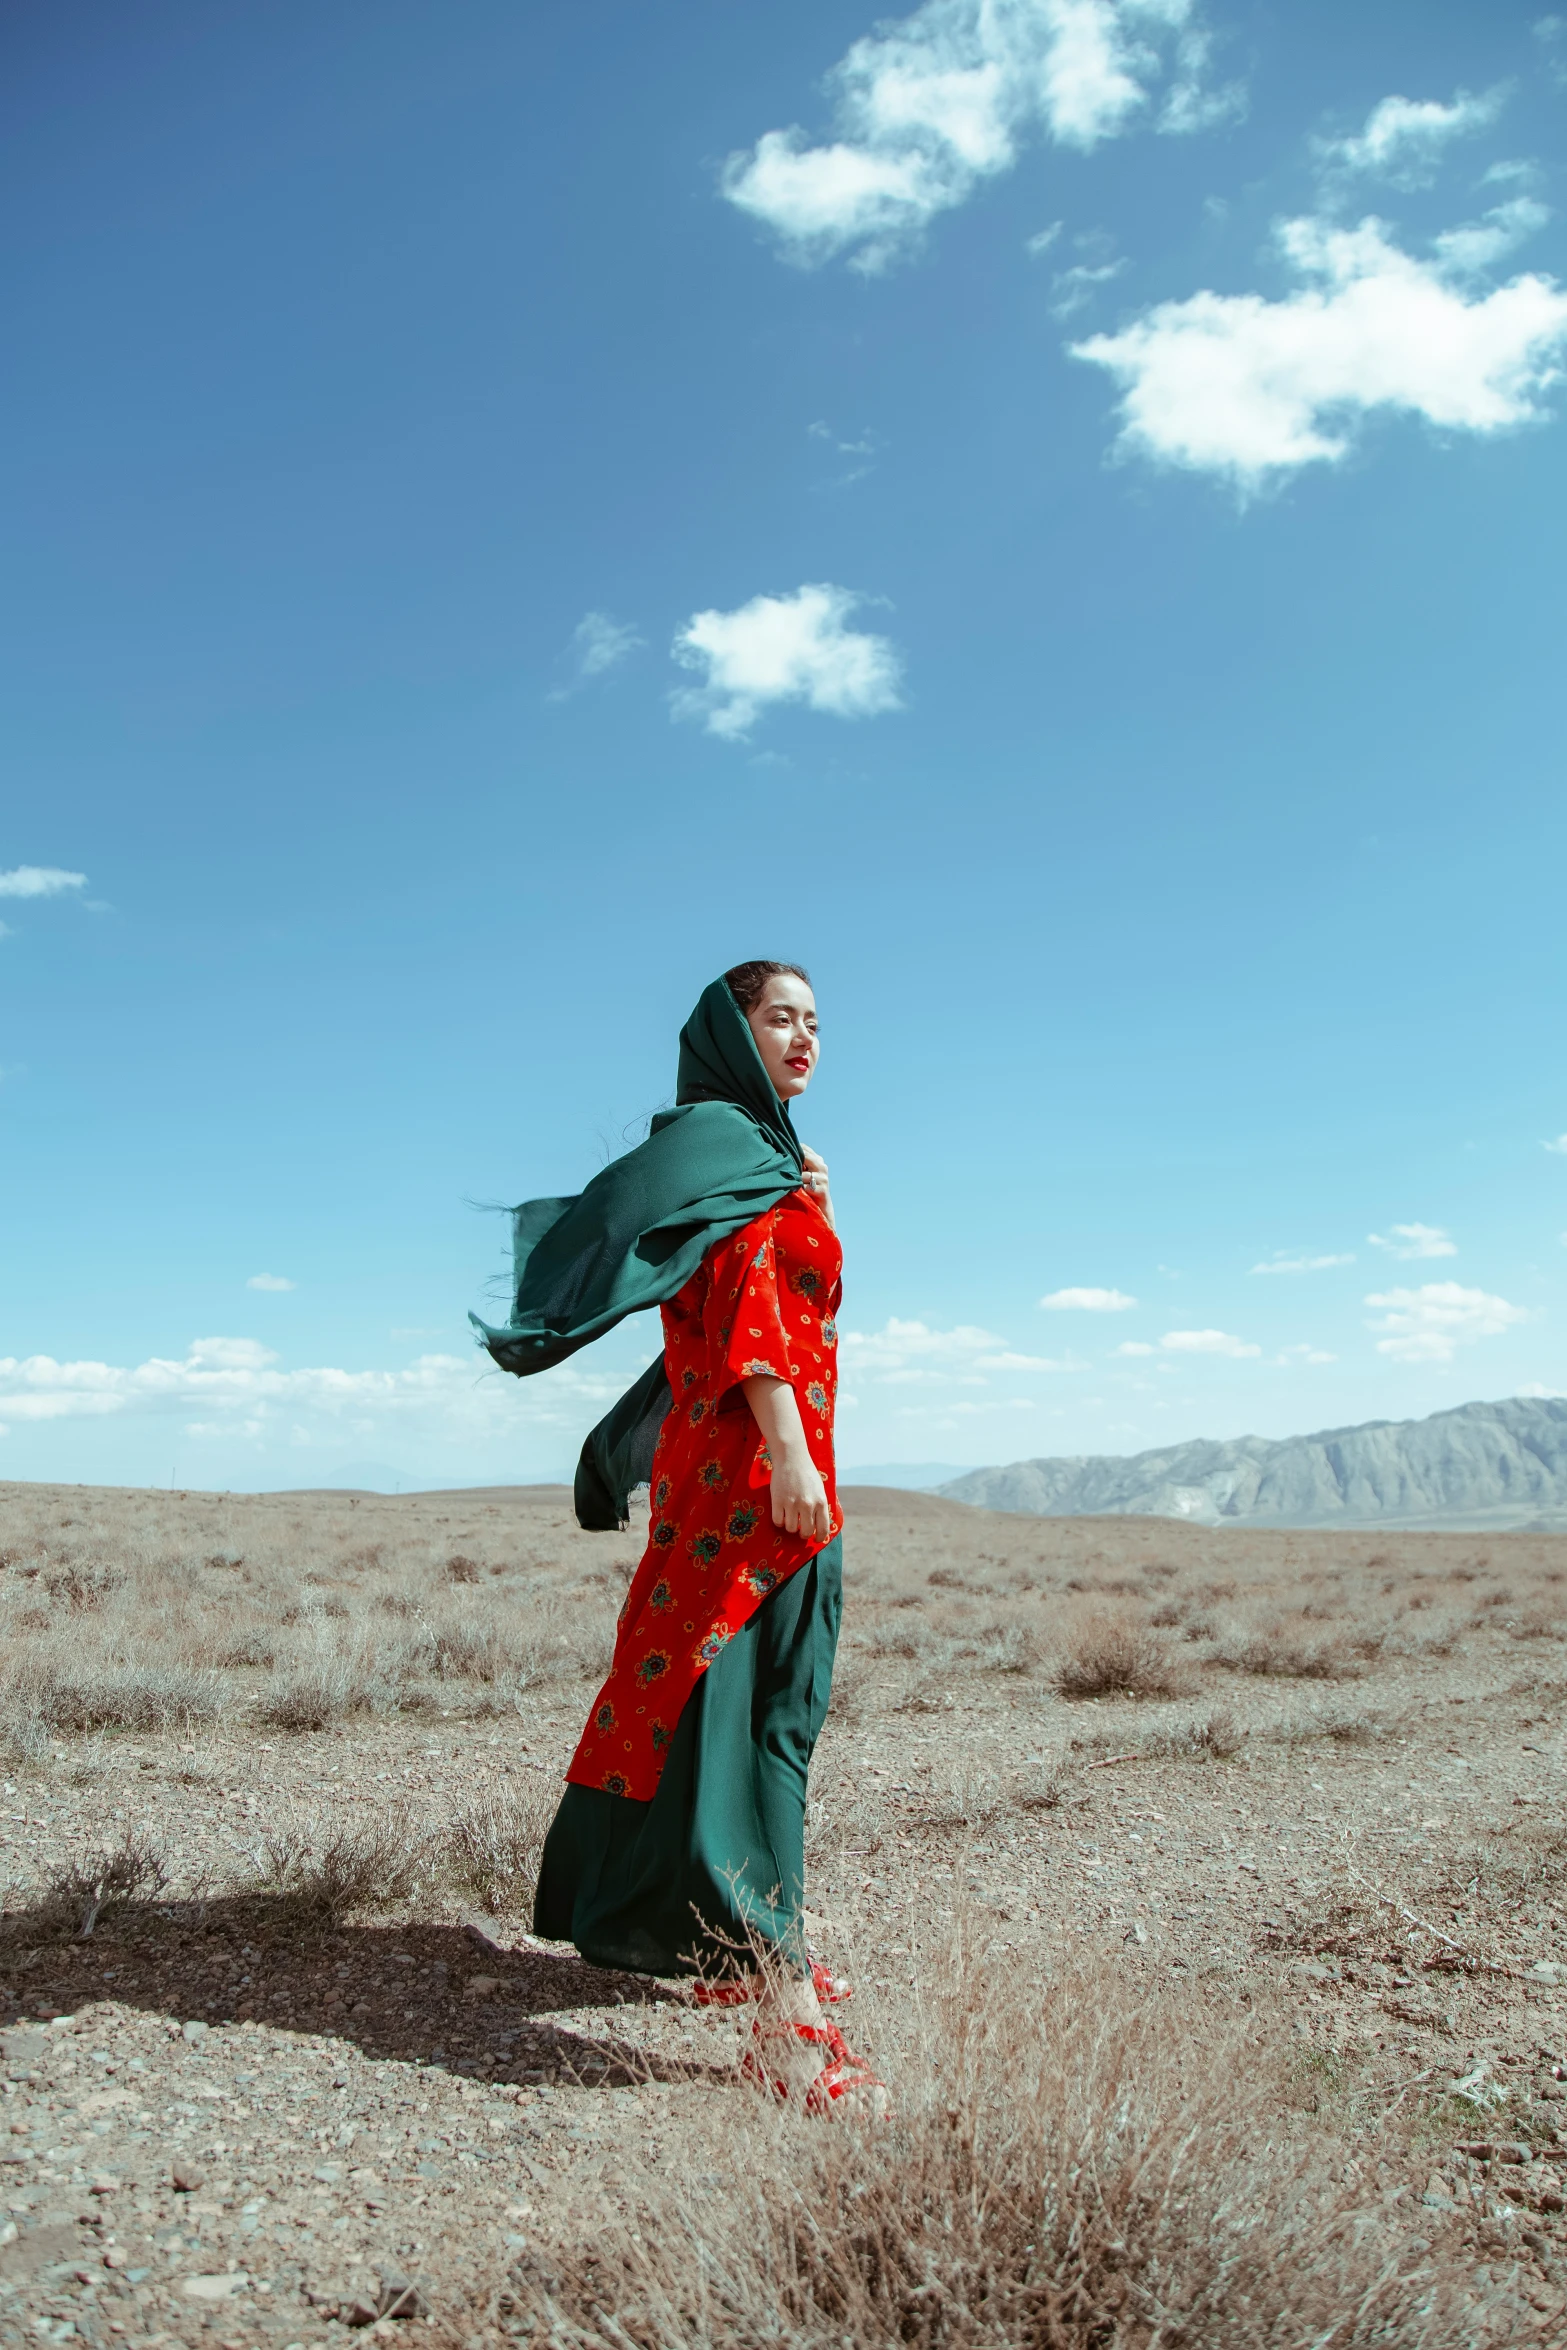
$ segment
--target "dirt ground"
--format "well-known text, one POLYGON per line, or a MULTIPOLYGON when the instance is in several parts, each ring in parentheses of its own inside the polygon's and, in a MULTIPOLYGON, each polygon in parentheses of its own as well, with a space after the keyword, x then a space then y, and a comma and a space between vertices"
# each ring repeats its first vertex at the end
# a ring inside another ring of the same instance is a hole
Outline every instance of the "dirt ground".
MULTIPOLYGON (((559 1488, 406 1496, 154 1494, 0 1486, 0 1885, 0 2342, 314 2344, 356 2327, 457 2341, 632 2339, 548 2330, 538 2264, 665 2181, 721 2180, 725 2119, 754 2097, 734 2072, 742 2027, 670 1986, 598 1971, 526 1932, 530 1861, 604 1660, 637 1537, 582 1535, 559 1488)), ((1567 2341, 1567 1537, 1217 1531, 1146 1519, 1044 1520, 974 1511, 927 1495, 848 1489, 845 1621, 833 1709, 813 1773, 810 1900, 820 1951, 857 1986, 844 2023, 898 2089, 932 1940, 958 1933, 1024 1986, 1071 1974, 1130 2004, 1240 2020, 1339 2189, 1465 2283, 1477 2341, 1567 2341)))

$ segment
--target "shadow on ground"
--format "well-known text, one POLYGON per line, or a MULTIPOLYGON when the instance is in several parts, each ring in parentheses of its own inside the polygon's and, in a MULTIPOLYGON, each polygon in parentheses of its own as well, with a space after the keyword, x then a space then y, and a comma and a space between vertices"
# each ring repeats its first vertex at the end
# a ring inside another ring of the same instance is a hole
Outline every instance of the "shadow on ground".
POLYGON ((9 1913, 0 1925, 0 2023, 11 2025, 73 2011, 97 1998, 143 2009, 198 2039, 202 2028, 253 2022, 289 2033, 337 2038, 372 2059, 421 2064, 496 2082, 564 2081, 587 2087, 727 2077, 725 2068, 659 2055, 611 2031, 594 2033, 554 2019, 584 2011, 684 2006, 680 1991, 658 1979, 597 1968, 569 1952, 532 1943, 508 1948, 502 1927, 494 1935, 453 1923, 343 1924, 297 1916, 274 1896, 234 1895, 202 1901, 129 1905, 99 1923, 91 1939, 76 1938, 49 1907, 9 1913))

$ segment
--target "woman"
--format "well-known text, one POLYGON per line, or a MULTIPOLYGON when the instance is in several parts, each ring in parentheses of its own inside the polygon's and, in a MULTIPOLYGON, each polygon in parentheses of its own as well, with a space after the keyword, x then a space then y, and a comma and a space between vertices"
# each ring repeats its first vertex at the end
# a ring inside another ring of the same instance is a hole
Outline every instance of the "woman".
POLYGON ((665 1352, 586 1442, 576 1481, 578 1518, 586 1527, 624 1524, 631 1483, 651 1478, 650 1537, 620 1616, 613 1662, 584 1728, 541 1862, 534 1928, 604 1965, 699 1978, 695 1995, 709 2003, 758 2002, 745 2070, 758 2084, 823 2112, 847 2092, 880 2090, 821 2009, 848 1991, 808 1958, 802 1922, 807 1766, 827 1708, 841 1606, 841 1530, 833 1463, 836 1330, 841 1264, 825 1163, 796 1140, 788 1105, 806 1091, 820 1052, 814 992, 800 966, 766 961, 738 965, 706 990, 682 1034, 676 1108, 655 1118, 647 1141, 610 1167, 577 1200, 532 1202, 516 1211, 517 1297, 510 1325, 483 1333, 494 1359, 520 1374, 547 1367, 642 1305, 661 1306, 665 1352))

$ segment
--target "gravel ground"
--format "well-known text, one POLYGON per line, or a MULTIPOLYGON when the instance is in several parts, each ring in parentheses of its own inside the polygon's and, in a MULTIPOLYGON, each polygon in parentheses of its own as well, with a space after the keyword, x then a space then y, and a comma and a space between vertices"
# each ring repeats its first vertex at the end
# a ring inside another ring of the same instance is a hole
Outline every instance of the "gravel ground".
MULTIPOLYGON (((1367 2197, 1404 2202, 1425 2237, 1461 2236, 1478 2281, 1505 2279, 1540 2341, 1567 2340, 1567 1601, 1567 1540, 1222 1534, 1146 1521, 1033 1521, 870 1489, 849 1495, 849 1604, 838 1692, 812 1785, 813 1904, 822 1950, 856 1980, 855 2037, 891 2054, 923 1941, 950 1919, 1035 1964, 1063 1952, 1256 2012, 1294 2047, 1302 2094, 1364 2154, 1367 2197), (1063 1701, 1056 1669, 1109 1621, 1159 1627, 1172 1695, 1063 1701), (1279 1639, 1283 1612, 1340 1643, 1308 1673, 1236 1667, 1237 1640, 1279 1639)), ((317 1732, 260 1736, 241 1709, 192 1732, 96 1731, 6 1764, 0 1856, 8 1887, 0 2034, 0 2341, 316 2343, 354 2326, 417 2334, 539 2248, 590 2225, 594 2199, 718 2160, 717 2116, 737 2096, 735 2020, 693 2010, 679 1988, 602 1972, 445 1892, 311 1925, 257 1886, 254 1861, 270 1831, 397 1818, 430 1833, 476 1795, 541 1797, 569 1756, 593 1683, 580 1671, 493 1706, 349 1716, 317 1732), (159 1895, 106 1911, 88 1939, 49 1925, 38 1895, 63 1869, 129 1833, 157 1845, 171 1873, 159 1895)), ((556 1511, 557 1583, 597 1618, 613 1600, 573 1572, 612 1538, 574 1537, 556 1511)), ((390 1527, 453 1496, 360 1505, 390 1527)))

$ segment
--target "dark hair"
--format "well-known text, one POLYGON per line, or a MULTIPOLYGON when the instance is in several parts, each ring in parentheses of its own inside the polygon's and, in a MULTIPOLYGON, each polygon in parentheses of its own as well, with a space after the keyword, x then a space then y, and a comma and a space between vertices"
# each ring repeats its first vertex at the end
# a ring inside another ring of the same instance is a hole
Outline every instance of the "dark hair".
POLYGON ((797 963, 768 960, 755 960, 738 964, 724 973, 723 977, 742 1012, 748 1015, 760 1001, 770 978, 783 975, 792 975, 811 985, 810 974, 797 963))

